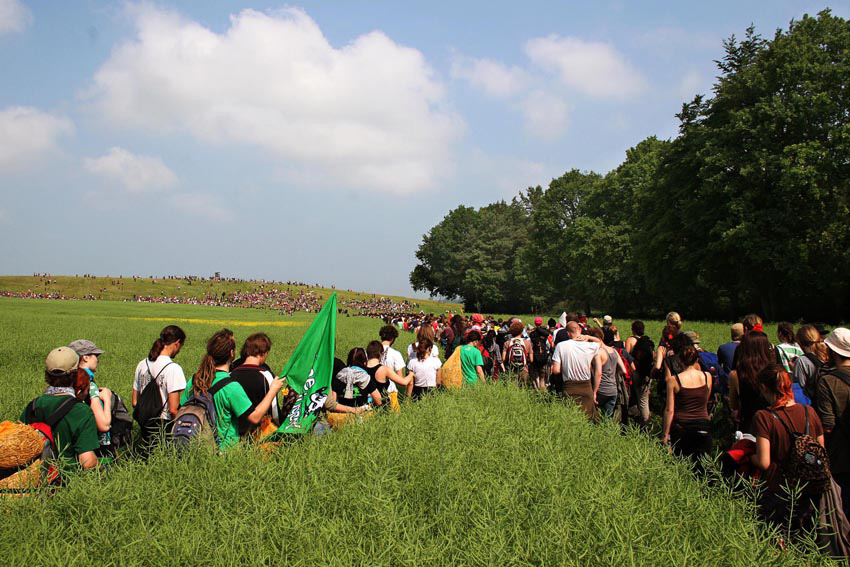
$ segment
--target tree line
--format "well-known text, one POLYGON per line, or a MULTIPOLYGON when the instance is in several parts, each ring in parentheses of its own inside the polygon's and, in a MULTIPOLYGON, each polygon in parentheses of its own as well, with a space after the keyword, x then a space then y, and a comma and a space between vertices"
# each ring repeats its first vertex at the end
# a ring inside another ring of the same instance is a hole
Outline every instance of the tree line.
POLYGON ((700 95, 682 105, 678 135, 670 141, 649 137, 626 152, 626 161, 605 175, 572 169, 545 187, 528 187, 509 202, 501 201, 479 208, 458 206, 423 236, 409 280, 414 289, 464 301, 467 310, 512 313, 534 311, 567 305, 574 310, 604 310, 624 314, 654 315, 676 307, 693 317, 731 319, 754 310, 772 319, 847 320, 850 315, 850 23, 826 10, 813 17, 806 16, 764 40, 751 25, 743 39, 727 38, 710 98, 700 95))

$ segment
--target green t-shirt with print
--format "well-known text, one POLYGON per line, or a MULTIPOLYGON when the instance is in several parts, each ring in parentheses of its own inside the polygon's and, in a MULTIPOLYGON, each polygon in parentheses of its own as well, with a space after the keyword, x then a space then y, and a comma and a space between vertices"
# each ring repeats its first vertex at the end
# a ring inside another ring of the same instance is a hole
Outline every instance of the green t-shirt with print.
MULTIPOLYGON (((238 428, 239 418, 252 408, 252 404, 242 386, 237 382, 233 382, 225 386, 214 395, 214 400, 216 412, 216 425, 220 449, 227 449, 237 444, 239 439, 238 428)), ((181 397, 180 404, 184 404, 192 394, 192 379, 190 379, 181 397)), ((223 371, 216 371, 215 376, 211 384, 212 387, 219 381, 228 377, 230 373, 223 371)))
POLYGON ((470 384, 478 382, 479 378, 476 370, 476 366, 483 366, 484 363, 482 355, 478 348, 471 344, 462 345, 460 355, 462 371, 464 383, 470 384))
MULTIPOLYGON (((64 473, 77 468, 77 456, 86 452, 99 450, 100 446, 96 424, 91 408, 82 402, 77 402, 67 414, 53 429, 54 439, 58 453, 58 457, 62 459, 62 467, 64 473)), ((35 401, 35 417, 37 421, 44 421, 67 399, 68 395, 42 395, 35 401)), ((23 423, 26 418, 26 407, 19 418, 23 423)))

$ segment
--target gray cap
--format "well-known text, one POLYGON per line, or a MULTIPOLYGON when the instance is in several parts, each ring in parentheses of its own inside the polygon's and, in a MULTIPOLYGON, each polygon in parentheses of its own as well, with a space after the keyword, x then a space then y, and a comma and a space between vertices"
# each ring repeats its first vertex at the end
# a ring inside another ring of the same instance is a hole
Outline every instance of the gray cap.
POLYGON ((699 342, 701 342, 697 333, 693 331, 685 331, 684 334, 691 340, 692 344, 696 345, 701 343, 699 342))
POLYGON ((86 339, 79 339, 70 343, 68 347, 74 350, 79 356, 92 355, 92 354, 97 355, 103 354, 104 351, 98 347, 94 342, 86 339))

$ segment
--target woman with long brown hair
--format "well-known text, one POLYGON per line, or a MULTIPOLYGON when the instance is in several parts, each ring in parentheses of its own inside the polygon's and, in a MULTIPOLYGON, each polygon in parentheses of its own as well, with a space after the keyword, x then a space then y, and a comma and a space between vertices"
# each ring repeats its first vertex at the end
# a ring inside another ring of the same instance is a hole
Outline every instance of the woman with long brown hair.
POLYGON ((747 433, 750 429, 751 421, 757 410, 764 409, 764 401, 761 397, 757 379, 759 372, 776 360, 776 356, 765 332, 753 330, 745 334, 736 352, 737 358, 736 368, 730 374, 730 388, 729 399, 730 407, 733 411, 733 416, 738 425, 738 430, 747 433))
POLYGON ((824 433, 820 419, 814 410, 807 406, 795 403, 790 375, 779 364, 769 364, 757 374, 757 382, 761 395, 766 399, 766 408, 758 411, 752 419, 752 432, 756 439, 756 452, 751 458, 752 464, 763 471, 761 478, 765 483, 765 489, 759 500, 759 514, 767 521, 775 525, 789 526, 794 533, 813 518, 815 498, 804 493, 792 500, 783 488, 786 480, 782 464, 794 448, 794 433, 806 433, 823 447, 824 433))
POLYGON ((216 413, 216 425, 219 449, 227 449, 237 444, 239 437, 239 425, 240 417, 252 425, 257 425, 264 415, 268 413, 272 402, 284 384, 282 378, 276 377, 269 386, 269 391, 258 405, 253 406, 243 388, 229 373, 230 364, 234 359, 236 344, 232 331, 223 328, 207 340, 206 350, 198 369, 188 384, 180 403, 184 403, 192 394, 200 395, 212 390, 216 413))

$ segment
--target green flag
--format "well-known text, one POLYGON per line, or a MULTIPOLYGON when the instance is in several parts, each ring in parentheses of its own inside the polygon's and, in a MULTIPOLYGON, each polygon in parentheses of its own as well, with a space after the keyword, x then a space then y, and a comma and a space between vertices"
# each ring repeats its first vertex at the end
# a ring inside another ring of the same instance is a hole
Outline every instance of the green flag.
POLYGON ((330 297, 299 343, 281 374, 288 384, 298 395, 297 401, 288 415, 282 422, 276 433, 309 433, 323 406, 330 391, 335 349, 335 330, 337 310, 337 297, 335 291, 330 297))

